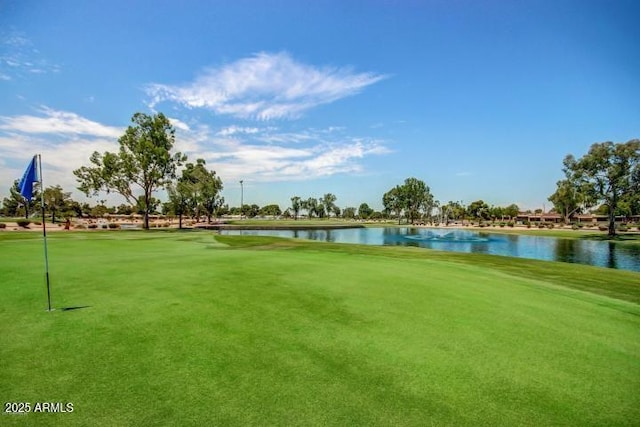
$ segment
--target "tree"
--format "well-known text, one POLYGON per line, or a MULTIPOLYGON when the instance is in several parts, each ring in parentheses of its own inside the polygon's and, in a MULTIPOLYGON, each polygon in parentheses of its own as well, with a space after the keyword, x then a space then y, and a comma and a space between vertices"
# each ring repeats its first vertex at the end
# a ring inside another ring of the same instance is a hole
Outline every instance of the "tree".
POLYGON ((255 204, 247 205, 249 204, 244 204, 241 208, 241 214, 246 217, 252 218, 258 215, 260 210, 259 206, 255 204))
POLYGON ((565 223, 569 223, 570 218, 574 213, 578 213, 591 207, 593 202, 594 197, 591 185, 583 185, 579 187, 577 182, 566 179, 557 181, 557 190, 547 199, 553 203, 555 211, 563 216, 565 223))
POLYGON ((325 209, 328 217, 330 217, 331 214, 334 210, 336 198, 336 196, 331 193, 327 193, 321 198, 321 202, 325 209))
POLYGON ((514 204, 511 204, 504 208, 504 214, 513 220, 513 219, 517 217, 519 213, 519 209, 518 205, 514 204))
POLYGON ((359 206, 358 211, 358 217, 362 219, 367 219, 371 216, 374 211, 367 203, 363 203, 359 206))
POLYGON ((99 218, 104 216, 108 211, 108 210, 107 206, 102 203, 98 204, 92 208, 91 207, 90 215, 93 217, 99 218))
POLYGON ((635 139, 624 143, 616 143, 610 142, 596 143, 591 146, 587 154, 576 160, 572 154, 566 156, 563 162, 565 175, 575 188, 588 188, 590 193, 594 196, 596 203, 601 202, 609 206, 608 221, 608 236, 615 236, 615 215, 620 202, 633 197, 632 193, 636 186, 636 179, 640 165, 640 140, 635 139))
POLYGON ((299 212, 301 208, 301 198, 297 196, 295 196, 291 198, 291 209, 293 212, 294 220, 298 219, 299 212))
POLYGON ((220 197, 219 200, 218 206, 215 213, 216 217, 218 218, 229 213, 229 208, 228 204, 225 204, 225 200, 224 197, 220 197))
POLYGON ((15 180, 13 184, 10 188, 10 192, 9 197, 3 199, 4 211, 7 216, 18 216, 24 214, 28 220, 31 211, 37 212, 37 211, 40 206, 40 193, 39 189, 40 185, 39 183, 34 185, 32 198, 31 202, 27 201, 20 193, 19 180, 15 180))
POLYGON ((632 175, 631 180, 631 188, 629 192, 624 196, 624 200, 629 206, 630 215, 640 215, 640 167, 636 167, 632 175))
POLYGON ((318 213, 317 212, 318 200, 315 198, 311 197, 306 200, 301 201, 301 207, 306 210, 307 210, 308 218, 312 218, 314 214, 318 213))
POLYGON ((71 201, 70 192, 64 192, 60 184, 52 187, 47 187, 44 191, 43 195, 45 206, 45 210, 49 212, 52 216, 52 223, 55 223, 56 217, 56 212, 62 212, 68 209, 69 205, 71 201))
POLYGON ((405 212, 412 224, 420 217, 422 211, 429 215, 433 206, 434 200, 429 188, 423 181, 413 177, 405 180, 404 184, 401 188, 401 196, 405 212))
POLYGON ((355 218, 356 214, 356 208, 354 207, 346 207, 345 209, 344 207, 342 214, 344 219, 351 219, 355 218))
POLYGON ((442 209, 445 225, 448 225, 450 219, 455 220, 461 219, 463 222, 466 211, 463 205, 459 202, 450 201, 442 207, 442 209))
POLYGON ((469 214, 472 218, 480 219, 481 220, 489 218, 490 213, 488 204, 482 200, 478 200, 469 204, 467 210, 469 214))
POLYGON ((220 192, 223 187, 221 179, 216 176, 216 172, 207 170, 205 159, 197 159, 196 164, 191 163, 187 163, 183 171, 181 179, 188 185, 191 191, 192 202, 195 206, 196 210, 196 216, 199 217, 202 210, 207 216, 207 222, 211 223, 211 216, 215 214, 222 205, 224 201, 220 196, 220 192))
POLYGON ((399 185, 386 192, 383 196, 383 205, 388 212, 394 212, 398 220, 398 224, 400 224, 401 214, 404 204, 402 189, 399 185))
POLYGON ((117 214, 124 215, 130 215, 133 213, 133 209, 130 205, 122 204, 118 206, 116 210, 117 214))
POLYGON ((266 216, 278 216, 282 213, 280 208, 279 205, 275 204, 269 204, 271 205, 266 205, 261 208, 259 212, 259 215, 266 216))
MULTIPOLYGON (((161 205, 161 201, 154 197, 150 197, 148 203, 147 209, 149 214, 153 214, 157 213, 157 208, 161 205)), ((144 215, 145 213, 145 208, 143 199, 139 198, 135 210, 137 214, 144 215)), ((108 211, 105 205, 105 213, 108 211)))
POLYGON ((182 221, 183 215, 188 215, 190 211, 190 203, 192 200, 192 190, 189 182, 181 178, 175 183, 172 183, 167 186, 167 191, 169 199, 167 203, 168 207, 168 213, 178 216, 179 224, 179 229, 182 229, 182 221))
POLYGON ((168 119, 161 113, 151 116, 141 113, 135 113, 131 120, 135 124, 128 127, 123 136, 118 139, 120 148, 118 153, 106 152, 102 154, 95 152, 89 157, 93 167, 84 166, 74 171, 79 185, 78 189, 84 192, 87 196, 91 193, 97 195, 100 191, 115 192, 122 195, 134 207, 140 199, 144 208, 144 228, 149 229, 149 214, 152 194, 156 189, 163 188, 175 177, 176 167, 181 165, 187 158, 180 153, 171 154, 175 139, 175 130, 168 119), (135 193, 133 186, 141 190, 142 194, 135 193))

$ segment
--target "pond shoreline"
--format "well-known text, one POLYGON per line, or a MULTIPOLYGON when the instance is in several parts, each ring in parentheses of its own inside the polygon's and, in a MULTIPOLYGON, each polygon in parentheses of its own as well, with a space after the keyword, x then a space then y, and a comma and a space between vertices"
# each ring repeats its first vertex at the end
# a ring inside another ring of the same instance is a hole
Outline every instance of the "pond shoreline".
POLYGON ((255 225, 221 224, 197 224, 191 227, 195 229, 216 230, 327 230, 350 229, 354 229, 365 228, 365 226, 361 224, 335 224, 319 225, 317 224, 313 225, 309 224, 307 225, 303 224, 299 225, 255 225))

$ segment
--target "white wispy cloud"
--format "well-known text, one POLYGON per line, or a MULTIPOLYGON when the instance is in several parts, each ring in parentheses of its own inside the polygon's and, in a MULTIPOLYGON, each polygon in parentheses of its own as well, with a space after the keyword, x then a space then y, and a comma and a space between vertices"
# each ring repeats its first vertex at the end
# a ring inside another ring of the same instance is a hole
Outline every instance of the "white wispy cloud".
POLYGON ((177 129, 180 129, 184 131, 189 131, 190 129, 189 125, 182 121, 176 118, 172 118, 170 117, 168 118, 172 126, 173 126, 177 129))
POLYGON ((383 141, 349 136, 343 128, 309 129, 299 132, 288 132, 269 127, 259 128, 246 128, 235 126, 228 126, 209 135, 202 133, 197 138, 181 133, 177 134, 178 140, 190 139, 192 151, 187 153, 190 158, 204 158, 218 173, 225 180, 247 179, 254 182, 299 181, 339 174, 359 173, 365 170, 362 162, 365 157, 390 153, 383 141), (292 142, 298 143, 292 146, 292 142))
POLYGON ((59 72, 62 68, 57 64, 53 63, 48 59, 36 48, 28 37, 21 33, 13 32, 0 34, 0 81, 9 81, 18 78, 23 78, 29 75, 53 73, 59 72))
MULTIPOLYGON (((224 182, 237 182, 240 178, 252 182, 304 181, 340 174, 366 173, 366 158, 390 153, 385 141, 351 136, 345 127, 329 127, 321 129, 310 128, 297 131, 284 130, 276 127, 249 127, 237 125, 214 128, 208 125, 190 120, 170 118, 176 130, 175 150, 187 154, 190 162, 202 157, 206 160, 208 167, 216 171, 224 182)), ((7 189, 12 181, 20 177, 30 157, 36 153, 41 153, 46 177, 45 185, 59 184, 68 191, 73 191, 74 197, 83 198, 76 189, 77 183, 72 171, 88 164, 92 152, 117 152, 119 139, 125 128, 110 126, 70 112, 43 107, 34 115, 0 116, 0 157, 5 163, 0 170, 0 180, 7 189)))
MULTIPOLYGON (((117 139, 124 132, 123 128, 105 125, 70 112, 56 110, 46 107, 41 107, 36 115, 0 116, 0 156, 7 162, 0 172, 0 182, 9 184, 20 177, 29 159, 36 153, 42 157, 45 186, 59 184, 68 191, 73 191, 78 186, 72 171, 88 163, 88 159, 94 151, 117 151, 118 147, 117 139)), ((78 197, 80 192, 74 191, 78 197)))
POLYGON ((43 178, 45 186, 60 185, 67 191, 72 191, 77 198, 82 194, 75 190, 78 184, 72 171, 88 163, 89 156, 95 151, 117 151, 118 147, 117 141, 110 138, 78 136, 64 137, 35 134, 10 134, 0 135, 0 156, 6 160, 6 166, 0 167, 0 181, 3 185, 2 192, 6 193, 13 180, 20 178, 30 158, 36 153, 41 155, 43 166, 43 178))
POLYGON ((147 86, 146 90, 151 108, 164 101, 170 101, 189 108, 205 108, 220 114, 248 119, 266 120, 298 117, 308 110, 316 106, 332 102, 357 93, 366 87, 385 78, 385 75, 368 72, 364 73, 355 73, 352 69, 344 67, 317 67, 296 61, 287 53, 269 53, 263 52, 217 68, 207 69, 192 82, 181 85, 173 85, 154 83, 147 86))
MULTIPOLYGON (((234 125, 226 127, 217 132, 217 135, 222 136, 231 136, 237 134, 256 134, 260 132, 260 128, 254 127, 244 127, 234 125)), ((270 129, 275 129, 274 127, 270 129)))
POLYGON ((117 138, 122 135, 124 129, 116 127, 107 126, 80 116, 72 112, 58 111, 47 107, 43 107, 39 110, 42 115, 38 116, 30 115, 8 116, 0 116, 0 130, 12 132, 18 132, 30 134, 60 134, 87 135, 95 137, 117 138))

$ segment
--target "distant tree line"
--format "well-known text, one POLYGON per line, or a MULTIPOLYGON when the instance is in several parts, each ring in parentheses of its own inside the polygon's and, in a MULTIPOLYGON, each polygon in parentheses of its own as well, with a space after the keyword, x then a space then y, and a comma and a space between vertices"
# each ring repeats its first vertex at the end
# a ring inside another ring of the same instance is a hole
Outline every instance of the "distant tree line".
MULTIPOLYGON (((514 204, 506 206, 490 206, 482 200, 474 201, 465 206, 460 200, 443 203, 435 199, 425 182, 412 176, 382 195, 383 211, 375 211, 367 203, 341 208, 336 204, 337 198, 332 192, 319 197, 292 196, 290 205, 283 210, 276 204, 269 204, 261 207, 255 204, 230 207, 220 195, 224 185, 214 170, 208 169, 204 158, 189 163, 185 155, 172 152, 175 141, 175 131, 169 120, 161 113, 151 115, 136 112, 131 119, 132 123, 119 140, 119 152, 94 153, 89 157, 90 166, 83 166, 73 172, 79 184, 78 189, 87 195, 97 196, 101 193, 118 193, 129 203, 107 208, 104 199, 94 206, 76 201, 58 185, 45 188, 43 195, 45 211, 54 221, 61 218, 115 214, 130 215, 136 213, 144 216, 144 227, 149 228, 149 215, 159 213, 178 218, 181 228, 183 217, 211 219, 225 215, 248 217, 318 218, 335 218, 373 220, 396 220, 400 225, 404 220, 407 224, 426 223, 447 225, 451 222, 478 221, 512 221, 519 215, 519 207, 514 204), (165 188, 169 199, 164 203, 152 195, 156 190, 165 188), (176 171, 183 166, 179 175, 176 171)), ((635 139, 624 143, 605 142, 593 144, 588 153, 578 159, 571 155, 566 156, 563 162, 564 179, 558 181, 556 190, 549 198, 554 207, 554 212, 560 214, 567 223, 572 216, 596 208, 596 212, 607 215, 609 235, 615 235, 615 217, 640 215, 640 140, 635 139)), ((32 201, 28 202, 21 197, 17 179, 11 187, 9 196, 3 199, 0 211, 4 216, 28 216, 41 210, 40 188, 35 187, 32 201)))

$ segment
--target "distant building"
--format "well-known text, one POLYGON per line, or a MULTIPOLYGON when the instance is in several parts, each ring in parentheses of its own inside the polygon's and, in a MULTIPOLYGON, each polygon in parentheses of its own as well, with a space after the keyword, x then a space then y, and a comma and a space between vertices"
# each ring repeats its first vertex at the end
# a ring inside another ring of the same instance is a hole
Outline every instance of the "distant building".
POLYGON ((558 214, 553 212, 547 213, 532 213, 520 212, 516 218, 516 223, 535 222, 561 223, 563 222, 562 216, 558 214))

